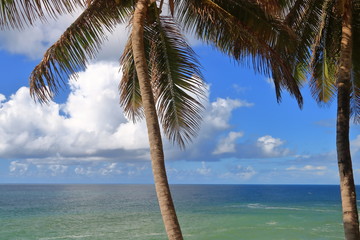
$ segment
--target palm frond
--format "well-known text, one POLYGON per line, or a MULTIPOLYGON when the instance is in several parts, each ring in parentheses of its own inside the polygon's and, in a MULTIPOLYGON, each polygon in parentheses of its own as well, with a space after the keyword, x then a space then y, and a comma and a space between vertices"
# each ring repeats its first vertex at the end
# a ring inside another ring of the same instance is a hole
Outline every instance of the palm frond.
POLYGON ((290 42, 297 42, 292 33, 285 34, 290 29, 284 26, 280 27, 281 23, 276 18, 266 15, 261 7, 250 1, 241 1, 241 5, 238 1, 185 0, 177 0, 177 10, 180 16, 179 21, 184 24, 186 29, 194 32, 201 39, 214 46, 226 54, 233 57, 238 61, 247 63, 257 71, 269 76, 279 83, 275 84, 279 102, 281 98, 281 88, 287 89, 297 100, 300 107, 302 104, 302 97, 299 88, 298 82, 293 78, 290 66, 289 67, 278 52, 279 50, 287 56, 291 50, 290 42), (279 37, 288 35, 286 44, 279 37), (278 33, 282 30, 282 34, 278 33), (253 15, 258 16, 254 18, 253 15))
POLYGON ((86 0, 0 0, 0 30, 9 29, 22 29, 24 26, 31 25, 37 20, 46 21, 47 18, 55 18, 60 15, 76 11, 79 7, 81 8, 85 7, 86 0))
POLYGON ((333 9, 333 2, 327 1, 323 6, 321 17, 321 22, 317 29, 317 34, 315 37, 312 52, 312 58, 310 66, 312 70, 312 77, 310 81, 310 88, 313 96, 320 105, 323 104, 330 103, 334 96, 336 91, 336 85, 335 87, 337 63, 339 57, 341 30, 341 24, 340 19, 336 19, 332 13, 333 9))
POLYGON ((143 118, 144 114, 142 106, 142 100, 140 90, 139 81, 137 76, 133 54, 132 49, 132 40, 130 36, 122 56, 120 60, 120 63, 122 67, 122 78, 119 86, 120 96, 120 105, 123 107, 125 116, 134 122, 143 118))
POLYGON ((293 1, 289 1, 285 9, 286 15, 284 19, 284 23, 293 29, 297 36, 299 36, 299 40, 297 43, 296 50, 287 56, 287 60, 293 67, 293 74, 295 78, 299 81, 305 81, 307 76, 310 72, 311 49, 315 40, 317 30, 321 24, 321 19, 322 7, 324 3, 324 0, 295 0, 293 1))
POLYGON ((244 0, 240 1, 230 0, 175 0, 176 6, 179 13, 179 21, 184 25, 186 30, 195 32, 205 40, 206 40, 206 34, 209 30, 213 33, 215 27, 211 25, 214 24, 216 25, 222 21, 235 24, 237 22, 242 24, 237 27, 245 26, 250 29, 263 39, 265 39, 269 44, 280 41, 287 42, 291 39, 295 41, 296 37, 291 30, 291 29, 284 25, 279 17, 280 11, 275 3, 278 0, 264 1, 254 1, 244 0), (201 30, 198 25, 200 25, 207 28, 201 30), (216 18, 216 16, 228 17, 226 18, 216 18), (207 20, 207 23, 205 22, 200 23, 201 20, 207 20), (203 17, 207 15, 207 19, 203 17), (197 16, 198 13, 202 16, 197 16))
POLYGON ((185 40, 171 17, 162 17, 157 19, 156 23, 150 26, 148 30, 152 32, 153 39, 153 43, 150 56, 150 68, 151 72, 156 74, 151 74, 151 78, 154 93, 157 104, 158 114, 166 136, 173 142, 178 143, 181 148, 195 136, 199 127, 202 116, 203 107, 201 101, 204 97, 204 86, 199 64, 193 51, 185 40))
MULTIPOLYGON (((120 64, 122 67, 122 77, 121 81, 119 85, 120 97, 120 104, 124 110, 124 113, 127 118, 135 123, 145 117, 143 109, 142 100, 139 81, 135 67, 135 64, 132 47, 132 38, 131 33, 128 40, 123 53, 120 59, 120 64)), ((147 63, 150 77, 151 76, 157 73, 155 71, 152 67, 151 56, 150 57, 152 45, 154 44, 154 34, 151 28, 145 26, 144 33, 144 46, 146 58, 147 63)), ((154 4, 149 7, 149 13, 145 21, 146 26, 152 25, 156 20, 156 15, 149 16, 151 11, 157 11, 157 7, 156 9, 154 4)), ((129 22, 129 27, 133 26, 132 25, 132 18, 129 22)))
POLYGON ((118 4, 114 1, 100 0, 94 0, 91 4, 78 18, 63 34, 58 41, 47 50, 40 64, 35 67, 30 77, 30 91, 32 96, 37 98, 41 102, 49 101, 58 91, 64 82, 72 75, 76 77, 76 72, 81 69, 84 69, 89 59, 93 59, 100 48, 101 45, 106 38, 107 31, 112 31, 117 24, 124 22, 132 11, 132 0, 122 1, 118 4))

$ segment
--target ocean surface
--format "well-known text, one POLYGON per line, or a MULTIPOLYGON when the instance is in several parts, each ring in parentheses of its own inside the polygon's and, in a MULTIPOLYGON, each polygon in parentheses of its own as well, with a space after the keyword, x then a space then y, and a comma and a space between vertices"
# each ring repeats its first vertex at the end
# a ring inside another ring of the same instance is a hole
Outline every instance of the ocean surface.
MULTIPOLYGON (((340 194, 338 186, 288 185, 172 185, 172 193, 185 240, 297 240, 344 239, 341 216, 340 194)), ((143 240, 167 240, 159 211, 154 187, 150 185, 0 185, 0 240, 21 240, 30 239, 45 240, 60 239, 143 240)))

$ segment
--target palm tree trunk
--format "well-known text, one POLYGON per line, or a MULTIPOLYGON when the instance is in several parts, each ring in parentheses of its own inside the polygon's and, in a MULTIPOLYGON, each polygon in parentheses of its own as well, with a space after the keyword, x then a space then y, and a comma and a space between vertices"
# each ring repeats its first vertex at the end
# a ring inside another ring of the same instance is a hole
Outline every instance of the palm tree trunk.
POLYGON ((138 76, 140 88, 148 132, 153 173, 157 196, 163 220, 168 237, 171 240, 181 240, 183 239, 179 223, 177 218, 168 183, 165 166, 163 149, 160 129, 155 104, 154 98, 148 73, 148 68, 145 55, 143 34, 144 30, 144 24, 147 12, 148 4, 148 0, 139 0, 137 3, 133 19, 132 40, 132 45, 136 71, 138 76))
POLYGON ((350 0, 344 0, 343 11, 342 34, 340 60, 340 65, 337 82, 338 95, 337 96, 337 124, 336 139, 338 162, 342 203, 343 219, 345 238, 347 240, 360 240, 359 227, 359 223, 356 199, 355 185, 354 182, 350 149, 349 136, 350 106, 351 69, 352 38, 351 31, 351 4, 350 0))

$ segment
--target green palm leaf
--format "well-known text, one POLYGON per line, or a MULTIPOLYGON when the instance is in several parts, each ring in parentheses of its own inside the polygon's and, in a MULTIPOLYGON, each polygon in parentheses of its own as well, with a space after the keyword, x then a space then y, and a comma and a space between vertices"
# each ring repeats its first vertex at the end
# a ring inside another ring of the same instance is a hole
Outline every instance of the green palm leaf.
MULTIPOLYGON (((290 54, 288 60, 293 67, 293 72, 295 77, 301 77, 306 76, 309 72, 308 67, 311 60, 311 48, 314 41, 315 36, 315 32, 313 30, 318 28, 321 23, 321 15, 322 5, 324 0, 297 0, 295 1, 289 1, 284 9, 286 17, 284 19, 284 23, 293 29, 297 36, 300 36, 297 45, 296 50, 290 54)), ((304 80, 305 82, 306 78, 298 79, 298 81, 304 80)))
POLYGON ((341 35, 341 19, 337 18, 332 13, 335 2, 327 1, 323 6, 321 17, 321 22, 316 31, 318 33, 315 37, 312 51, 313 53, 313 57, 310 66, 312 70, 312 77, 310 81, 310 88, 313 96, 319 104, 323 104, 330 103, 335 96, 336 88, 335 84, 336 78, 336 69, 339 56, 339 49, 336 47, 339 46, 341 35))
POLYGON ((47 18, 55 18, 62 14, 71 13, 75 11, 78 7, 84 7, 86 3, 86 0, 0 0, 0 29, 4 29, 13 28, 20 29, 27 25, 31 25, 38 19, 45 22, 47 18))
POLYGON ((94 0, 91 4, 63 34, 59 40, 47 50, 41 63, 35 67, 30 77, 30 87, 31 95, 37 97, 40 102, 45 102, 51 99, 58 91, 61 86, 71 75, 76 76, 77 71, 85 68, 89 59, 93 59, 100 48, 103 41, 106 40, 106 32, 113 30, 116 25, 123 22, 133 10, 133 4, 131 0, 121 2, 102 0, 94 0))

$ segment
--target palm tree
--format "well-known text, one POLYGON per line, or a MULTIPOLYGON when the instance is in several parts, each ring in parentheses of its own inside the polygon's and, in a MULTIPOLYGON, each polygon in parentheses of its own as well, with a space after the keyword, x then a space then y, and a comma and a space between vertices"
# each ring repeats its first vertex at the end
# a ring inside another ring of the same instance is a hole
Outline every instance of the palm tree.
MULTIPOLYGON (((192 31, 201 39, 240 61, 249 60, 257 71, 273 76, 279 101, 283 87, 297 98, 299 105, 303 102, 298 87, 299 83, 293 78, 287 64, 275 50, 275 43, 281 42, 294 37, 289 29, 283 25, 277 17, 272 14, 275 8, 270 4, 259 4, 253 1, 199 0, 168 0, 170 16, 162 16, 163 0, 159 1, 159 7, 155 0, 79 0, 67 1, 46 0, 40 1, 20 0, 16 1, 2 1, 0 7, 0 28, 21 28, 31 23, 38 18, 44 21, 49 17, 56 17, 65 12, 72 12, 78 7, 87 7, 77 19, 63 34, 58 41, 47 50, 42 61, 35 68, 30 77, 30 93, 42 103, 51 100, 71 74, 76 76, 76 72, 86 67, 87 62, 95 56, 106 37, 106 30, 112 30, 118 24, 129 21, 132 28, 128 43, 121 58, 123 77, 120 85, 121 103, 127 116, 135 122, 145 116, 148 132, 154 178, 159 204, 166 230, 169 239, 183 239, 171 195, 166 174, 159 119, 167 137, 182 147, 195 135, 199 127, 202 107, 200 100, 204 95, 202 77, 195 55, 185 40, 175 22, 174 17, 183 25, 186 30, 192 31)), ((278 44, 285 47, 276 50, 288 52, 287 44, 278 44)))
POLYGON ((299 63, 295 66, 300 66, 303 78, 307 69, 311 74, 310 86, 314 98, 320 103, 329 103, 337 94, 337 119, 336 138, 338 165, 340 178, 340 182, 343 216, 343 222, 346 240, 350 240, 360 239, 358 214, 349 140, 349 126, 351 115, 358 121, 360 110, 360 60, 359 49, 352 47, 360 44, 360 1, 350 0, 309 0, 301 1, 290 1, 289 10, 285 22, 295 30, 302 40, 298 47, 298 56, 290 60, 299 63))

